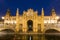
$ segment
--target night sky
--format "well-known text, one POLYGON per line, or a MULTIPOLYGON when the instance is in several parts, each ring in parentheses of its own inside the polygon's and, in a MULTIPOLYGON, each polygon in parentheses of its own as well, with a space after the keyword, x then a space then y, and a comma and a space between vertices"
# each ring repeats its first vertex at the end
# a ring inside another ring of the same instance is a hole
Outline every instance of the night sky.
POLYGON ((40 13, 41 15, 41 9, 44 8, 45 14, 46 15, 50 15, 51 13, 51 9, 54 8, 56 12, 57 16, 58 15, 60 14, 60 0, 0 0, 0 17, 5 15, 6 14, 6 10, 9 8, 11 12, 11 15, 15 15, 16 13, 16 9, 19 8, 20 14, 22 14, 24 10, 29 10, 27 9, 32 8, 35 12, 37 10, 39 15, 40 13))

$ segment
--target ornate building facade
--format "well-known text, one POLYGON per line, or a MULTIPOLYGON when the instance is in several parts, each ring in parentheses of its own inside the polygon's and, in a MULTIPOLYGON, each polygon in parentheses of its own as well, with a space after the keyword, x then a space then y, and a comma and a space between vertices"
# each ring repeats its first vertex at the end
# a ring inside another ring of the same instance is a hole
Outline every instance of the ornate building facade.
POLYGON ((44 9, 42 7, 41 15, 38 15, 38 12, 33 10, 34 9, 28 9, 27 11, 23 11, 23 14, 21 16, 19 13, 19 9, 17 7, 16 16, 11 16, 10 14, 10 10, 7 10, 6 15, 4 17, 4 24, 5 28, 7 24, 8 25, 11 27, 14 27, 16 31, 29 32, 43 32, 46 25, 49 24, 57 23, 57 19, 59 18, 56 14, 54 9, 52 9, 51 14, 50 16, 44 16, 44 9))

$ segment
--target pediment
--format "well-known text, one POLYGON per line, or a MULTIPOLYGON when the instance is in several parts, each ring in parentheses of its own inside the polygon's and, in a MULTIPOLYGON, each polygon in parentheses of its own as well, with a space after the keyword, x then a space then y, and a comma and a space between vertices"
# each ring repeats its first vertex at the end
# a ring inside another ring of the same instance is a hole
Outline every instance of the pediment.
POLYGON ((34 9, 29 8, 31 9, 29 9, 26 11, 24 11, 24 14, 27 16, 32 16, 37 13, 39 12, 32 10, 34 9))

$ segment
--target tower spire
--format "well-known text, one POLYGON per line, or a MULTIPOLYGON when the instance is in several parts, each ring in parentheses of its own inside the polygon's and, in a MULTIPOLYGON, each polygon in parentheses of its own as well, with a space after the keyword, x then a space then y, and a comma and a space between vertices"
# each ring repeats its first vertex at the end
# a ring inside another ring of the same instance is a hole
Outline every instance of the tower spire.
POLYGON ((42 7, 41 15, 44 16, 44 9, 42 7))
POLYGON ((10 16, 10 11, 11 10, 7 9, 6 16, 10 16))
POLYGON ((19 14, 19 9, 17 8, 16 16, 20 15, 19 14))
POLYGON ((42 7, 41 16, 41 23, 42 21, 41 25, 41 29, 42 33, 44 30, 44 9, 42 7))
POLYGON ((17 7, 16 18, 16 32, 20 31, 19 30, 19 9, 17 7))
POLYGON ((56 13, 54 9, 52 9, 51 14, 52 16, 56 16, 56 13))

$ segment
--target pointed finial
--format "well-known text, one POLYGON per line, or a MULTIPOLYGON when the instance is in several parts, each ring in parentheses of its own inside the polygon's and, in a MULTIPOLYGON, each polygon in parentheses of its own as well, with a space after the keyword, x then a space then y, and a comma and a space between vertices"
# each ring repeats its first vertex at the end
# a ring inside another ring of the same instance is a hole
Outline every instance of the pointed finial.
POLYGON ((51 14, 52 15, 56 15, 56 13, 54 9, 52 9, 51 14))
POLYGON ((16 16, 17 15, 19 15, 19 8, 17 8, 16 16))
POLYGON ((10 11, 9 7, 7 10, 8 11, 10 11))
POLYGON ((42 8, 41 16, 42 14, 44 17, 44 9, 42 8))
POLYGON ((10 13, 10 9, 8 7, 7 12, 8 13, 10 13))
POLYGON ((17 13, 19 13, 19 9, 17 7, 17 13))
POLYGON ((7 15, 11 16, 10 15, 10 11, 8 7, 6 14, 7 15))
POLYGON ((53 10, 52 8, 52 12, 55 12, 54 8, 53 10))

